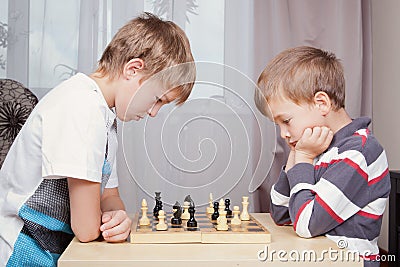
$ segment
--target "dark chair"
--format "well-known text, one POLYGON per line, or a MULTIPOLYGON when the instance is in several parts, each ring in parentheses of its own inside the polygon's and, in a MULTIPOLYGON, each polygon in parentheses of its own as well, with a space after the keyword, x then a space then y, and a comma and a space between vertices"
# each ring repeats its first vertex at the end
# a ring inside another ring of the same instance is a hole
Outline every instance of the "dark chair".
POLYGON ((33 109, 38 102, 37 97, 28 89, 18 82, 10 79, 0 79, 0 169, 14 140, 33 109))
POLYGON ((400 261, 400 170, 390 170, 391 184, 391 190, 389 200, 389 255, 394 256, 397 261, 390 261, 389 264, 390 267, 396 267, 400 261))

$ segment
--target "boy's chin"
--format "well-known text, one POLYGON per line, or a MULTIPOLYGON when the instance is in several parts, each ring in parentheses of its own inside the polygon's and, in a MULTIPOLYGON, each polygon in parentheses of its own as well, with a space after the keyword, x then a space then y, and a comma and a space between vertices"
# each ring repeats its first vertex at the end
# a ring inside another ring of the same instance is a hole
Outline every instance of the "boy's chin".
POLYGON ((117 116, 120 121, 124 122, 128 122, 134 120, 134 121, 138 121, 140 118, 137 116, 132 117, 122 116, 117 116))

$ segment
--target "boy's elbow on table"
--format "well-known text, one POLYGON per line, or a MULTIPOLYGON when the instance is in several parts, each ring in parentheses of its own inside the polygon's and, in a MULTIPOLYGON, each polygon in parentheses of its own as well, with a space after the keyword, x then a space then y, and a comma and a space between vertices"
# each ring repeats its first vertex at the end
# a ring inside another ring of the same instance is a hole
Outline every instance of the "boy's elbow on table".
POLYGON ((72 229, 75 236, 80 242, 86 243, 92 241, 96 239, 100 236, 100 233, 99 226, 95 227, 84 227, 77 225, 73 225, 72 223, 72 229))
POLYGON ((303 238, 311 238, 319 235, 313 235, 307 225, 303 225, 295 224, 293 226, 295 231, 297 235, 303 238))

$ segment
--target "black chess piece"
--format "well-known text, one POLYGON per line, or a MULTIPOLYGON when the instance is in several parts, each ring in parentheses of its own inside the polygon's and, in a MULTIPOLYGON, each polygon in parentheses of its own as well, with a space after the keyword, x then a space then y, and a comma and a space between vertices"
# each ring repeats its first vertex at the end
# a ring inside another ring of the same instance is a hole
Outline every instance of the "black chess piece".
POLYGON ((157 207, 158 210, 156 216, 158 220, 159 211, 162 210, 163 210, 163 204, 161 200, 159 200, 157 206, 158 204, 158 209, 157 207))
POLYGON ((188 221, 187 222, 187 227, 197 227, 197 222, 194 217, 195 209, 194 204, 193 206, 191 205, 188 210, 188 211, 190 215, 190 217, 188 221))
POLYGON ((161 192, 155 192, 156 196, 155 197, 156 204, 153 210, 153 216, 157 218, 158 218, 158 215, 159 211, 163 209, 163 205, 161 199, 161 195, 160 197, 161 192))
POLYGON ((219 202, 214 202, 213 206, 214 210, 214 213, 212 215, 212 220, 217 220, 217 219, 219 216, 219 210, 218 212, 219 206, 219 202))
POLYGON ((190 195, 187 195, 184 200, 184 202, 189 202, 191 206, 192 204, 192 202, 194 206, 194 201, 192 199, 190 195))
POLYGON ((226 216, 230 218, 231 216, 232 218, 232 211, 229 206, 230 206, 230 199, 225 199, 225 210, 227 213, 227 215, 226 216))
POLYGON ((174 210, 173 217, 172 219, 171 217, 171 224, 174 225, 181 225, 182 223, 181 214, 182 216, 182 209, 180 204, 177 200, 175 204, 173 207, 173 212, 174 210))

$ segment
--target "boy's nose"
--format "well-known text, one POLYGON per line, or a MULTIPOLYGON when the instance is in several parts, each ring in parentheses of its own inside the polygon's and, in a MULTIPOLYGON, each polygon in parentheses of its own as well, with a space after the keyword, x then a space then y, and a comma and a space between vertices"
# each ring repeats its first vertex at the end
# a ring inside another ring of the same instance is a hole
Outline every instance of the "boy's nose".
POLYGON ((281 138, 285 139, 290 138, 290 133, 285 129, 281 128, 280 132, 281 138))

